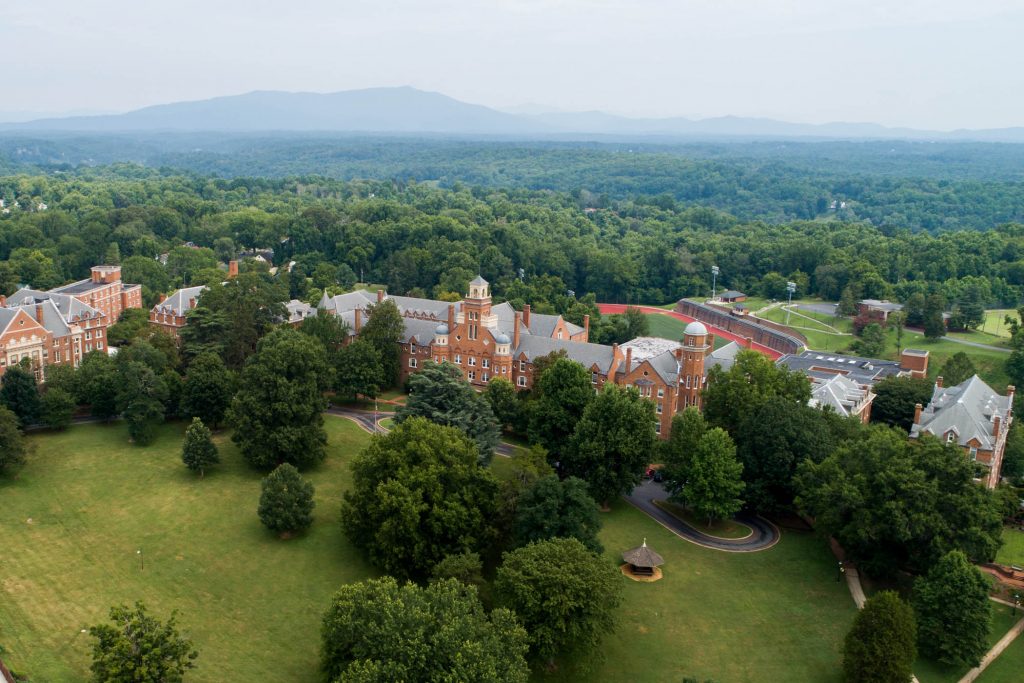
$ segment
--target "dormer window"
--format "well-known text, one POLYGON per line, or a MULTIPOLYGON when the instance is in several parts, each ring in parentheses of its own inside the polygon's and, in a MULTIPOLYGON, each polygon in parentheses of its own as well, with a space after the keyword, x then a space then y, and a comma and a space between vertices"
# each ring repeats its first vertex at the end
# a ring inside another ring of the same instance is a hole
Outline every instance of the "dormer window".
POLYGON ((955 436, 954 432, 951 429, 948 433, 947 431, 946 439, 946 443, 951 445, 954 441, 955 436))

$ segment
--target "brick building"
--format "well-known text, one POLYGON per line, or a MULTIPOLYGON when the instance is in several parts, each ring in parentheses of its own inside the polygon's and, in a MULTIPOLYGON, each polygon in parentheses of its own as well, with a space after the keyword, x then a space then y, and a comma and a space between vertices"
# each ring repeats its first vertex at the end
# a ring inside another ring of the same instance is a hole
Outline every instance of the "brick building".
POLYGON ((522 390, 531 388, 534 380, 533 363, 538 358, 560 350, 589 370, 595 391, 608 382, 636 387, 642 396, 654 402, 658 419, 656 430, 664 438, 668 436, 673 415, 689 405, 699 406, 707 361, 728 363, 740 347, 733 343, 713 353, 713 338, 703 324, 695 322, 687 326, 682 343, 665 340, 637 339, 621 346, 589 343, 589 316, 581 327, 564 320, 560 315, 534 314, 528 304, 520 313, 507 303, 493 305, 488 284, 481 276, 469 283, 469 295, 461 301, 453 303, 360 290, 332 297, 324 296, 318 304, 318 314, 336 314, 348 323, 351 335, 358 335, 371 305, 387 300, 394 301, 405 322, 402 344, 402 380, 415 372, 426 360, 451 363, 459 367, 470 384, 481 389, 496 376, 506 379, 522 390))
POLYGON ((0 297, 0 324, 4 330, 0 335, 0 375, 7 366, 29 357, 40 382, 44 377, 46 365, 69 364, 77 367, 86 353, 107 350, 106 332, 125 308, 141 308, 141 286, 123 284, 120 279, 120 268, 116 266, 98 266, 92 268, 92 278, 46 291, 22 288, 8 298, 0 297))
POLYGON ((1006 438, 1013 420, 1012 412, 1015 386, 1007 386, 1007 396, 1000 396, 976 375, 954 387, 944 387, 942 376, 937 378, 932 397, 926 408, 917 403, 910 438, 918 438, 923 434, 930 434, 948 443, 959 445, 973 462, 981 463, 987 471, 982 479, 988 488, 995 488, 1000 480, 1002 462, 1006 444, 1006 438))
POLYGON ((187 315, 194 308, 201 294, 207 288, 203 286, 196 286, 176 290, 168 296, 161 296, 157 304, 149 311, 149 323, 178 339, 181 330, 186 324, 187 315))

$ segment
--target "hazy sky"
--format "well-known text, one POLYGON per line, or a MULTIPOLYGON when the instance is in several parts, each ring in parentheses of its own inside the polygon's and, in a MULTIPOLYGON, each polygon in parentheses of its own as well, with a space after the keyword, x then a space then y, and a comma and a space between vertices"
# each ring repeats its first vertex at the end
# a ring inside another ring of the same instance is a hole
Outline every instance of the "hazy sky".
POLYGON ((803 122, 864 121, 938 129, 1024 125, 1024 0, 428 0, 6 0, 0 10, 0 111, 126 110, 157 103, 246 92, 256 89, 330 91, 389 85, 409 85, 496 107, 538 103, 561 109, 596 109, 632 115, 705 117, 722 115, 763 116, 803 122))

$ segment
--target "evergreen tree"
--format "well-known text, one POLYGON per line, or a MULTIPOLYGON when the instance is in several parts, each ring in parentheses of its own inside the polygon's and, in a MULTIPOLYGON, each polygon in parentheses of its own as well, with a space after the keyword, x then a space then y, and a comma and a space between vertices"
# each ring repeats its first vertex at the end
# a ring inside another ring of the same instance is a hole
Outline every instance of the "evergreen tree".
POLYGON ((593 498, 606 506, 619 495, 630 493, 640 481, 645 467, 650 461, 656 438, 655 428, 656 420, 653 402, 641 398, 636 390, 607 383, 593 400, 589 402, 576 426, 568 448, 561 464, 561 474, 568 476, 576 476, 586 481, 593 498))
POLYGON ((258 509, 258 515, 264 526, 285 538, 294 533, 303 531, 309 527, 313 520, 312 513, 315 505, 313 485, 303 479, 297 469, 289 463, 283 463, 273 470, 261 483, 261 493, 258 509))
POLYGON ((401 352, 400 343, 404 335, 405 323, 395 303, 389 298, 380 303, 369 306, 367 310, 369 318, 360 331, 359 336, 375 348, 380 355, 383 370, 384 386, 395 386, 399 382, 401 366, 401 352))
POLYGON ((421 370, 408 378, 409 396, 404 406, 398 407, 394 422, 399 423, 411 417, 424 417, 437 424, 455 427, 474 440, 479 450, 481 464, 488 464, 500 439, 499 426, 486 399, 475 391, 464 377, 462 371, 453 364, 428 361, 422 364, 421 370))
POLYGON ((19 427, 17 416, 11 411, 5 407, 0 406, 0 474, 12 474, 24 464, 28 450, 28 446, 19 427))
POLYGON ((945 335, 946 329, 943 313, 945 309, 945 301, 941 294, 933 294, 928 296, 925 302, 923 321, 924 334, 927 339, 933 340, 938 339, 945 335))
POLYGON ((117 401, 119 390, 118 371, 112 358, 103 352, 93 352, 85 355, 78 370, 78 380, 76 384, 80 392, 76 397, 78 402, 89 405, 92 416, 106 420, 116 417, 119 413, 117 401))
POLYGON ((195 668, 194 660, 199 657, 190 640, 181 636, 177 628, 175 614, 165 623, 151 616, 142 603, 137 602, 133 610, 123 606, 111 608, 109 617, 112 624, 100 624, 89 628, 89 635, 97 640, 93 647, 91 669, 95 683, 180 683, 188 670, 195 668))
POLYGON ((22 426, 34 424, 39 418, 40 410, 40 397, 35 377, 27 360, 20 363, 9 366, 0 378, 0 403, 16 414, 22 426))
POLYGON ((215 428, 223 422, 231 403, 234 383, 231 374, 217 354, 205 352, 196 356, 189 365, 181 395, 181 411, 183 415, 199 418, 215 428))
POLYGON ((853 345, 854 351, 862 356, 870 358, 878 358, 883 354, 886 342, 886 338, 884 330, 878 323, 870 323, 861 330, 860 338, 855 341, 853 345))
POLYGON ((922 653, 945 664, 977 667, 987 650, 992 608, 988 597, 989 585, 983 574, 970 563, 963 551, 952 551, 943 556, 926 574, 915 581, 912 602, 916 614, 918 627, 918 643, 922 653))
POLYGON ((105 252, 104 257, 104 265, 121 265, 121 256, 119 244, 116 242, 111 242, 105 252))
POLYGON ((234 429, 232 439, 238 446, 246 460, 255 467, 268 468, 287 462, 300 466, 308 466, 320 462, 325 454, 326 434, 323 428, 324 389, 329 385, 331 377, 322 345, 314 339, 289 328, 280 328, 260 340, 255 355, 246 363, 230 413, 234 429))
POLYGON ((713 520, 730 517, 741 509, 743 502, 740 497, 745 487, 742 477, 743 465, 736 458, 736 448, 727 432, 719 428, 714 428, 707 431, 697 443, 689 466, 685 485, 682 491, 672 497, 685 501, 699 516, 707 518, 710 525, 713 520))
POLYGON ((566 358, 556 357, 553 362, 542 369, 534 368, 534 397, 529 403, 529 435, 531 443, 543 446, 553 460, 557 460, 566 451, 566 447, 586 407, 595 395, 589 371, 580 364, 566 358))
POLYGON ((912 666, 916 658, 915 643, 917 636, 913 611, 894 591, 882 591, 867 600, 857 615, 852 626, 845 639, 843 662, 844 682, 849 683, 907 683, 912 677, 912 666))
POLYGON ((837 309, 837 314, 844 316, 854 316, 857 312, 857 297, 852 287, 848 286, 843 289, 837 309))
POLYGON ((182 450, 182 461, 189 469, 203 477, 207 468, 220 462, 217 447, 213 442, 211 433, 199 417, 194 417, 192 422, 186 430, 182 450))
POLYGON ((76 404, 74 397, 67 391, 58 387, 49 387, 42 395, 40 406, 40 416, 41 422, 51 429, 63 430, 71 424, 76 404))
POLYGON ((165 413, 164 402, 168 396, 166 383, 148 367, 140 361, 129 361, 118 364, 117 377, 118 384, 117 407, 127 422, 129 435, 135 444, 142 446, 149 445, 155 439, 157 426, 164 421, 165 413))

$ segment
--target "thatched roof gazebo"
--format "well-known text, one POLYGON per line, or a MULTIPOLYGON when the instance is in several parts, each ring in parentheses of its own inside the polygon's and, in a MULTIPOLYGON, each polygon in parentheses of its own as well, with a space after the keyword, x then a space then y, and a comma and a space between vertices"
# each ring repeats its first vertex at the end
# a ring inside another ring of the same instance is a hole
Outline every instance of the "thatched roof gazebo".
POLYGON ((622 555, 623 560, 628 566, 628 570, 630 574, 641 577, 660 577, 660 572, 657 568, 664 563, 663 558, 646 544, 646 539, 644 539, 643 544, 639 547, 625 551, 622 555))

